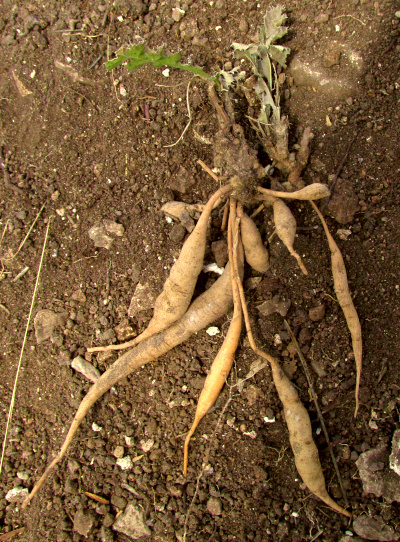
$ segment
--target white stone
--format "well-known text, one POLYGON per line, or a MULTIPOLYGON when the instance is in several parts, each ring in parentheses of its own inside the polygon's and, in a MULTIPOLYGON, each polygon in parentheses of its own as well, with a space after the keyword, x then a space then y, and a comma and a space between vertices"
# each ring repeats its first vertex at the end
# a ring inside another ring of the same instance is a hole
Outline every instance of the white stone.
POLYGON ((96 382, 101 375, 99 370, 93 366, 90 362, 86 361, 85 359, 78 355, 73 360, 71 363, 71 367, 76 371, 84 375, 89 381, 96 382))
POLYGON ((389 463, 390 469, 392 469, 396 474, 400 476, 400 430, 396 430, 393 437, 392 442, 392 448, 391 453, 389 459, 389 463))
POLYGON ((5 499, 9 502, 23 502, 25 499, 29 494, 29 492, 27 488, 19 487, 15 487, 7 492, 5 499))
POLYGON ((180 22, 180 21, 183 17, 185 15, 185 11, 177 7, 172 10, 172 17, 175 22, 180 22))
POLYGON ((151 532, 145 521, 142 511, 132 504, 128 504, 124 511, 117 519, 112 528, 116 531, 123 533, 130 538, 135 540, 143 537, 144 536, 151 536, 151 532))
POLYGON ((128 470, 132 469, 133 465, 132 460, 130 456, 127 456, 117 459, 116 464, 123 470, 128 470))
POLYGON ((146 440, 141 440, 140 443, 141 447, 144 452, 148 452, 154 445, 154 439, 150 439, 146 440))
POLYGON ((92 424, 92 430, 96 432, 100 432, 103 428, 94 422, 92 424))
POLYGON ((275 423, 276 420, 275 417, 270 418, 267 416, 266 415, 263 419, 265 423, 275 423))

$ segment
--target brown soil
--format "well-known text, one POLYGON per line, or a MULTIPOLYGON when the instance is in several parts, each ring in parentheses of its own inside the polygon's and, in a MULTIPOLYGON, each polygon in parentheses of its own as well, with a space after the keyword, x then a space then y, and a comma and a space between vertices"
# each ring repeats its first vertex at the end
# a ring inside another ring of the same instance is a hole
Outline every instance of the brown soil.
MULTIPOLYGON (((18 247, 43 202, 47 207, 17 257, 7 264, 0 286, 0 307, 1 429, 3 434, 48 218, 53 216, 34 314, 42 308, 69 313, 65 326, 51 339, 38 345, 31 325, 19 378, 12 425, 0 485, 0 533, 26 526, 20 541, 128 540, 110 528, 116 515, 130 501, 142 509, 154 541, 182 540, 184 523, 206 447, 228 395, 226 389, 216 407, 201 423, 191 445, 188 481, 181 476, 183 436, 192 423, 196 401, 210 363, 222 341, 228 318, 215 323, 223 332, 213 338, 203 332, 119 384, 90 411, 65 459, 24 514, 4 497, 16 485, 31 488, 63 441, 63 435, 90 383, 70 367, 71 360, 99 342, 99 336, 124 321, 137 282, 147 285, 157 295, 183 242, 159 212, 161 204, 172 199, 204 203, 217 186, 196 163, 199 158, 212 167, 213 149, 196 139, 191 127, 177 147, 165 147, 177 140, 187 122, 186 87, 190 75, 172 70, 167 80, 158 69, 145 67, 132 74, 124 68, 107 75, 103 63, 120 45, 143 38, 153 50, 163 45, 211 73, 232 61, 231 42, 249 42, 268 6, 264 3, 221 0, 214 2, 186 1, 184 21, 196 22, 200 46, 181 38, 180 25, 171 18, 174 0, 148 2, 117 0, 105 25, 101 25, 108 5, 88 0, 75 2, 14 2, 3 0, 0 11, 0 137, 9 156, 10 181, 22 189, 20 193, 0 185, 1 230, 6 226, 1 248, 2 258, 18 247), (124 235, 115 239, 110 250, 95 248, 87 230, 102 218, 123 224, 124 235), (73 530, 73 520, 79 510, 92 514, 93 525, 86 539, 73 530), (121 444, 132 458, 142 455, 131 471, 121 471, 112 452, 121 444), (74 82, 67 72, 55 67, 55 60, 71 66, 89 83, 74 82), (190 181, 185 195, 174 189, 183 166, 190 181), (112 501, 102 506, 83 494, 92 492, 112 501), (32 94, 20 96, 12 71, 32 94), (72 19, 82 33, 62 33, 72 19), (141 440, 155 440, 149 452, 143 452, 141 440), (86 302, 71 299, 78 290, 84 293, 86 302), (15 276, 27 265, 30 271, 14 282, 15 276), (135 489, 135 496, 121 486, 125 482, 135 489), (93 432, 93 421, 104 429, 93 432)), ((400 306, 398 270, 400 266, 399 123, 399 2, 300 0, 292 5, 288 43, 294 52, 316 53, 339 34, 363 54, 364 70, 353 93, 346 98, 327 97, 310 87, 292 87, 283 106, 291 119, 293 141, 300 127, 310 125, 315 134, 311 159, 303 180, 325 182, 339 165, 353 139, 338 185, 339 207, 346 209, 345 185, 356 195, 357 212, 345 226, 329 217, 329 224, 345 257, 351 290, 362 323, 365 352, 359 417, 353 419, 355 372, 348 329, 334 296, 327 245, 320 226, 307 204, 291 205, 299 224, 297 247, 310 273, 302 277, 294 260, 276 240, 271 241, 272 267, 258 287, 248 292, 249 307, 258 343, 285 361, 289 339, 281 316, 261 317, 256 306, 277 293, 291 304, 287 320, 299 336, 307 359, 324 368, 325 376, 313 376, 353 514, 382 516, 387 524, 400 530, 398 505, 363 493, 355 462, 360 452, 389 441, 398 426, 400 306), (326 313, 318 322, 309 319, 309 310, 323 303, 326 313), (352 230, 346 242, 335 235, 339 228, 352 230), (283 344, 274 347, 275 335, 279 334, 283 344), (317 19, 321 12, 329 16, 326 22, 317 19)), ((278 398, 267 370, 257 374, 229 404, 188 522, 187 541, 302 540, 336 541, 352 526, 310 495, 298 479, 278 398), (214 516, 206 507, 211 496, 219 499, 223 512, 214 516), (276 423, 264 423, 265 416, 275 415, 276 423)), ((329 492, 343 504, 333 468, 301 368, 292 376, 311 415, 329 492)), ((210 139, 218 127, 202 81, 192 82, 191 103, 194 129, 210 139)), ((243 336, 231 382, 246 374, 255 358, 243 336)), ((143 330, 152 313, 148 311, 129 320, 136 332, 143 330)), ((264 238, 272 234, 272 224, 268 213, 257 218, 264 238)), ((243 113, 239 118, 254 149, 260 147, 243 113)), ((102 373, 116 357, 91 357, 102 373)), ((220 238, 218 212, 210 232, 210 242, 220 238)), ((203 287, 213 279, 202 277, 203 287)))

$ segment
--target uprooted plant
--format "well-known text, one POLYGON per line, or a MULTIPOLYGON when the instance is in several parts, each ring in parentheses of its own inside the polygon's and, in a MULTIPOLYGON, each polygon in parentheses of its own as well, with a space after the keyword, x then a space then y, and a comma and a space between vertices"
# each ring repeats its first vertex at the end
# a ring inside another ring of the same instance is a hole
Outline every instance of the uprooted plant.
MULTIPOLYGON (((243 319, 252 350, 270 364, 273 380, 283 407, 288 428, 290 442, 299 474, 310 491, 336 511, 350 517, 348 512, 333 501, 327 492, 317 449, 312 436, 310 418, 294 387, 280 367, 279 361, 256 346, 250 325, 242 281, 244 260, 257 272, 264 273, 269 269, 269 255, 254 221, 244 212, 244 208, 261 204, 266 207, 272 207, 276 233, 297 261, 304 274, 308 274, 304 264, 293 246, 296 232, 296 220, 284 200, 309 200, 322 221, 332 255, 332 270, 337 297, 345 315, 352 337, 357 369, 356 412, 358 407, 358 393, 361 369, 361 332, 358 318, 349 291, 343 259, 314 201, 329 196, 330 192, 326 185, 317 183, 306 186, 299 177, 308 159, 311 130, 305 130, 296 156, 288 151, 288 121, 280 114, 278 79, 274 63, 284 66, 288 50, 273 43, 285 34, 284 17, 281 7, 267 13, 260 34, 260 44, 252 46, 236 46, 235 50, 250 59, 254 68, 256 93, 260 100, 260 116, 253 124, 276 169, 284 176, 283 182, 273 181, 271 190, 259 186, 265 173, 257 157, 257 152, 249 146, 242 127, 235 122, 233 106, 228 91, 222 92, 223 104, 219 100, 214 84, 209 84, 209 98, 218 118, 219 128, 214 141, 214 164, 229 182, 217 190, 202 208, 201 216, 185 242, 160 295, 156 300, 153 317, 145 331, 127 344, 91 348, 91 351, 130 348, 95 383, 81 402, 60 451, 47 468, 24 503, 24 508, 41 487, 54 467, 64 456, 82 421, 93 404, 117 382, 145 364, 158 358, 228 312, 233 304, 234 312, 224 342, 213 363, 200 395, 193 424, 187 435, 184 446, 184 474, 187 475, 189 441, 199 422, 215 402, 228 376, 239 342, 243 319), (192 297, 204 260, 209 219, 213 209, 227 199, 226 215, 229 261, 222 274, 209 289, 192 301, 192 297)), ((229 78, 226 74, 222 77, 231 85, 240 83, 231 73, 229 78)))

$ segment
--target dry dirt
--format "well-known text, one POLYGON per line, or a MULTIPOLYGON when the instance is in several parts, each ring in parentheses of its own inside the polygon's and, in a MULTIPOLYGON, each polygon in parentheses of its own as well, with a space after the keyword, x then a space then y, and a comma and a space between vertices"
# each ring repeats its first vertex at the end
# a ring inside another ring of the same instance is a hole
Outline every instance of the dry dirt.
MULTIPOLYGON (((20 253, 5 266, 0 288, 1 434, 2 438, 48 219, 53 217, 34 312, 48 308, 69 318, 52 338, 38 345, 31 324, 19 379, 13 421, 0 482, 0 533, 25 526, 21 541, 125 541, 129 538, 111 529, 116 515, 130 502, 141 509, 154 541, 182 540, 184 523, 206 447, 228 395, 227 388, 213 411, 203 420, 192 442, 188 481, 181 476, 183 436, 191 425, 198 393, 227 328, 228 317, 216 323, 222 333, 210 338, 205 331, 119 384, 92 408, 69 452, 25 514, 4 495, 16 486, 31 488, 61 443, 78 404, 91 384, 69 366, 73 358, 110 337, 124 319, 137 283, 145 284, 157 295, 182 244, 182 234, 158 212, 163 203, 175 198, 192 203, 206 201, 217 185, 196 163, 199 158, 212 167, 212 148, 195 138, 193 130, 210 139, 218 127, 202 81, 192 82, 191 104, 194 123, 180 143, 170 148, 187 123, 186 86, 191 75, 172 70, 167 80, 158 69, 144 67, 133 74, 122 68, 107 74, 103 63, 121 44, 143 40, 153 49, 162 46, 213 73, 232 60, 231 42, 250 42, 269 3, 237 0, 187 1, 181 22, 172 20, 175 1, 117 0, 111 10, 102 0, 2 2, 0 10, 0 137, 9 156, 11 182, 22 189, 20 193, 6 187, 1 178, 0 203, 3 260, 18 247, 43 203, 47 205, 20 253), (102 218, 124 225, 124 236, 115 238, 110 249, 96 249, 87 231, 102 218), (131 471, 121 471, 113 454, 118 445, 136 461, 131 471), (68 72, 55 66, 56 61, 73 67, 85 80, 75 82, 68 72), (85 496, 85 491, 99 495, 111 502, 102 505, 85 496), (22 97, 13 74, 31 93, 22 97), (81 511, 89 524, 86 538, 82 533, 81 511), (30 268, 23 277, 13 280, 26 265, 30 268), (144 442, 154 441, 149 451, 143 451, 144 442), (194 39, 184 36, 194 28, 194 39), (93 432, 93 422, 103 429, 93 432)), ((336 187, 336 213, 343 211, 346 224, 327 218, 344 255, 352 293, 362 323, 365 353, 359 417, 353 419, 355 373, 348 330, 334 296, 328 251, 321 227, 306 204, 292 205, 299 227, 296 243, 310 273, 304 278, 286 249, 273 238, 270 248, 274 264, 257 288, 248 291, 249 308, 258 343, 286 362, 289 339, 281 315, 261 316, 256 307, 276 294, 291 302, 288 317, 308 360, 321 370, 312 374, 354 517, 362 515, 379 516, 399 534, 399 506, 364 493, 355 462, 361 452, 390 441, 399 426, 400 245, 399 144, 399 2, 363 0, 343 2, 301 0, 291 3, 289 44, 293 59, 305 54, 322 59, 336 77, 346 70, 344 54, 335 57, 333 43, 338 40, 361 55, 364 64, 346 95, 328 94, 312 83, 287 87, 283 107, 290 117, 293 137, 307 124, 315 133, 311 159, 303 180, 327 182, 349 150, 336 187), (310 319, 310 308, 325 305, 317 321, 310 319)), ((353 524, 331 511, 303 488, 296 471, 278 398, 267 370, 257 374, 229 404, 187 525, 187 541, 339 541, 353 524), (274 424, 263 420, 275 416, 274 424)), ((329 491, 343 505, 341 493, 302 370, 288 363, 312 420, 329 491)), ((246 374, 255 358, 243 336, 230 382, 246 374)), ((238 101, 238 117, 255 149, 260 147, 247 122, 243 101, 238 101)), ((129 319, 135 332, 143 330, 151 315, 151 309, 129 319)), ((266 212, 256 219, 265 239, 272 234, 271 217, 266 212)), ((116 357, 88 357, 102 373, 116 357)), ((220 238, 220 216, 216 212, 210 232, 210 242, 220 238)), ((205 276, 199 281, 202 289, 215 279, 205 276)), ((205 261, 214 261, 210 250, 205 261)))

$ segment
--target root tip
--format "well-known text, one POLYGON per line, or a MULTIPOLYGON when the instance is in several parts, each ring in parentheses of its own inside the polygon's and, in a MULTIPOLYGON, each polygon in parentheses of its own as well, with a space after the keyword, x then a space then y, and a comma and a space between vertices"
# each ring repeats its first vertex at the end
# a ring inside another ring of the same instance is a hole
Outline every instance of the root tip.
POLYGON ((300 268, 304 275, 308 275, 308 272, 302 260, 300 255, 297 252, 293 251, 292 254, 296 259, 300 268))

